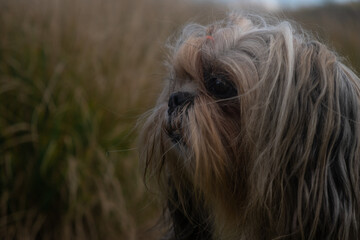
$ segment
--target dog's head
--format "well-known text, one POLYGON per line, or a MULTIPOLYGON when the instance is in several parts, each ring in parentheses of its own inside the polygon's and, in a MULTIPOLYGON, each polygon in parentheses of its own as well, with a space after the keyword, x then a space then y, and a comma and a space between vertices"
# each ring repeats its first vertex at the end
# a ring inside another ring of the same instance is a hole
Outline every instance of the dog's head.
POLYGON ((223 236, 245 236, 249 239, 283 237, 310 239, 332 237, 344 238, 357 237, 359 225, 359 177, 360 173, 359 132, 359 112, 360 82, 358 77, 340 62, 337 56, 320 43, 313 40, 301 31, 296 32, 288 22, 268 23, 261 17, 230 14, 227 19, 208 26, 193 24, 184 28, 180 37, 173 45, 169 62, 169 74, 157 104, 148 115, 140 137, 142 162, 147 176, 156 176, 163 195, 174 209, 183 209, 184 218, 196 225, 190 218, 206 218, 212 234, 223 236))

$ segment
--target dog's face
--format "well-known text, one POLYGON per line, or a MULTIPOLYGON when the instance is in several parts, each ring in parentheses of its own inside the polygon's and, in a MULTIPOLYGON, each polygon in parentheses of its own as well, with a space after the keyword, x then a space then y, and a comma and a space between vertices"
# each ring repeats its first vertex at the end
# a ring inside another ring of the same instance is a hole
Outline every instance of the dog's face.
POLYGON ((357 236, 359 213, 359 111, 359 80, 356 75, 338 61, 335 55, 323 45, 295 32, 287 22, 269 25, 261 18, 246 18, 232 14, 225 20, 206 27, 198 25, 187 26, 173 48, 169 64, 169 74, 164 88, 155 108, 150 112, 141 135, 141 159, 148 175, 156 175, 163 194, 175 212, 180 208, 186 219, 208 219, 212 234, 219 236, 246 236, 250 239, 263 236, 271 238, 286 234, 306 238, 340 236, 357 236), (346 226, 338 221, 349 222, 346 226))
MULTIPOLYGON (((180 174, 203 191, 214 192, 217 185, 220 191, 231 190, 231 173, 236 168, 240 171, 245 171, 245 164, 239 161, 245 161, 246 155, 246 150, 245 146, 250 147, 244 140, 243 126, 246 121, 245 112, 249 105, 249 100, 254 94, 247 91, 257 82, 257 65, 255 57, 251 52, 234 50, 238 47, 233 31, 239 31, 235 34, 243 34, 252 27, 250 21, 246 19, 233 19, 227 24, 236 24, 240 29, 227 29, 220 34, 214 34, 216 30, 214 26, 207 28, 200 26, 192 26, 197 29, 186 29, 177 44, 173 49, 172 57, 169 61, 169 73, 164 89, 152 114, 150 131, 152 135, 157 135, 156 143, 161 150, 157 164, 165 164, 169 168, 174 168, 175 175, 180 174), (171 164, 166 163, 166 158, 173 159, 171 164), (198 33, 191 34, 192 30, 198 33), (211 184, 212 188, 206 189, 211 184), (228 41, 225 37, 231 37, 228 41)), ((248 47, 252 44, 249 40, 245 40, 244 47, 248 47)), ((236 174, 236 179, 243 174, 236 174)), ((219 23, 219 27, 227 23, 219 23)), ((261 51, 266 49, 258 49, 255 51, 261 51)), ((156 155, 152 153, 150 158, 156 155)))

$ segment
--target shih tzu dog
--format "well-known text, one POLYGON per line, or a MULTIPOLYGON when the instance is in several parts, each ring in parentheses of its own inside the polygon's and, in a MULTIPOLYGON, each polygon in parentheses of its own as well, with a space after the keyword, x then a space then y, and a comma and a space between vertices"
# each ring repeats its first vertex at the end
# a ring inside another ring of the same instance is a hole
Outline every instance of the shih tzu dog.
POLYGON ((342 63, 334 52, 285 21, 270 21, 258 16, 247 16, 231 13, 226 19, 207 26, 192 24, 186 26, 171 48, 168 79, 155 107, 147 115, 140 137, 140 159, 146 180, 156 184, 165 207, 164 218, 169 225, 169 230, 162 239, 217 239, 221 240, 244 239, 360 239, 360 79, 342 63))

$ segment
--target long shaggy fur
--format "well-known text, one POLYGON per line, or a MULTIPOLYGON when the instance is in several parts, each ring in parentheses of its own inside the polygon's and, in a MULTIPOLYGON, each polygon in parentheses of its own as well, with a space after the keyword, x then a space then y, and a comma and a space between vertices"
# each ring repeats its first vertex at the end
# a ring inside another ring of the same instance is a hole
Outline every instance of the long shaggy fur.
POLYGON ((360 203, 360 145, 359 125, 360 121, 360 82, 358 77, 340 61, 336 54, 287 22, 274 21, 269 23, 261 17, 230 14, 227 19, 207 26, 192 24, 185 27, 177 41, 172 45, 169 63, 169 76, 157 104, 148 114, 140 136, 140 158, 146 180, 156 184, 162 197, 166 218, 171 227, 164 238, 171 239, 359 239, 360 203), (205 85, 206 75, 214 73, 228 78, 237 90, 237 96, 227 99, 215 99, 208 91, 205 85), (168 106, 170 94, 180 91, 192 91, 194 98, 176 111, 176 116, 169 119, 168 106), (177 142, 170 138, 176 133, 177 142))

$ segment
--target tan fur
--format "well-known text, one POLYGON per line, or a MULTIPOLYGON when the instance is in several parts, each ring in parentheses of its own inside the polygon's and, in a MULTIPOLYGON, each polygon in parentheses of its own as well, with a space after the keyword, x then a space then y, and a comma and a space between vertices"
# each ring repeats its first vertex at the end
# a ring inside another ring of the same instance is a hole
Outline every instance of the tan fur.
MULTIPOLYGON (((359 78, 348 68, 342 64, 337 56, 324 45, 312 39, 286 22, 267 23, 262 17, 232 14, 226 19, 208 26, 188 25, 171 49, 172 57, 169 61, 169 80, 158 101, 156 107, 149 112, 140 136, 140 159, 148 182, 153 177, 163 198, 165 208, 172 206, 169 211, 177 211, 184 215, 192 227, 200 225, 196 218, 207 223, 203 226, 213 239, 358 239, 359 231, 360 155, 359 151, 360 89, 359 78), (231 99, 214 99, 208 92, 204 84, 204 75, 208 70, 227 75, 237 89, 238 95, 231 99), (183 89, 185 85, 189 86, 186 91, 193 91, 195 96, 192 104, 186 104, 174 119, 169 122, 167 112, 170 94, 183 89), (182 144, 172 142, 168 135, 169 129, 175 129, 181 136, 182 144)), ((170 227, 168 239, 176 239, 170 227)), ((176 225, 176 218, 168 223, 176 225)))

